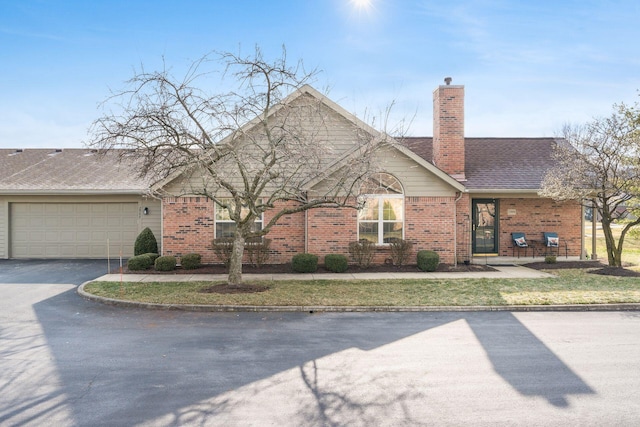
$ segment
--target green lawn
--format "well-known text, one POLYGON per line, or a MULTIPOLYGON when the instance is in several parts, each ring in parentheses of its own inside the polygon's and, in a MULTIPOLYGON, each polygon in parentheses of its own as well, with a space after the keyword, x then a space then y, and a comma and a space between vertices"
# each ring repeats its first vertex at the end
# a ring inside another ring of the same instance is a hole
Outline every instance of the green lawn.
MULTIPOLYGON (((623 247, 623 265, 628 268, 633 270, 640 271, 640 238, 628 233, 625 238, 625 241, 623 247)), ((607 258, 606 245, 600 224, 597 224, 596 239, 596 247, 598 258, 602 263, 607 264, 607 258)), ((592 230, 592 223, 585 221, 585 249, 590 255, 592 252, 592 244, 591 240, 592 230)), ((619 238, 622 227, 614 224, 613 229, 614 236, 617 240, 619 238)))
POLYGON ((399 280, 328 280, 265 282, 259 283, 270 288, 265 292, 241 294, 225 294, 203 293, 202 289, 210 286, 211 282, 150 282, 146 283, 132 282, 92 282, 85 287, 86 292, 104 297, 142 302, 173 304, 310 306, 475 306, 576 304, 640 303, 640 281, 636 278, 604 276, 587 273, 583 270, 570 269, 548 271, 557 276, 549 279, 507 279, 399 280))

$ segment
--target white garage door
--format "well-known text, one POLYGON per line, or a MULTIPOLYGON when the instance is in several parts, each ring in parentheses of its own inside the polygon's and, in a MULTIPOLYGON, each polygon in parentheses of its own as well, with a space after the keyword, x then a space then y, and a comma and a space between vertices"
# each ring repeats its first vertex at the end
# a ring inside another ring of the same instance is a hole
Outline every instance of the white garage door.
POLYGON ((9 255, 13 258, 107 258, 107 241, 109 241, 111 258, 118 256, 121 248, 124 256, 133 256, 133 246, 138 233, 137 219, 138 215, 138 203, 12 203, 10 209, 11 251, 9 255))

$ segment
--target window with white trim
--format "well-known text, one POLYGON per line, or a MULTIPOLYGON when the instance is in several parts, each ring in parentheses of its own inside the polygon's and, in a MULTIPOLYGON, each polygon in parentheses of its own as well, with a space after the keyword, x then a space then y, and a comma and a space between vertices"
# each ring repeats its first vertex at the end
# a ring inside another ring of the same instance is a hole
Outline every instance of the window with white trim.
POLYGON ((387 173, 377 173, 368 178, 361 191, 364 203, 358 214, 358 239, 365 239, 377 244, 388 244, 394 239, 404 239, 404 194, 400 182, 393 176, 387 173))
MULTIPOLYGON (((236 224, 230 217, 228 210, 220 207, 217 203, 214 203, 215 207, 215 236, 217 239, 224 238, 233 238, 236 227, 236 224)), ((252 231, 258 231, 262 230, 263 224, 263 214, 261 214, 255 221, 252 227, 252 231)), ((219 199, 223 204, 228 205, 232 210, 234 207, 234 203, 232 199, 219 199)), ((243 207, 241 215, 243 218, 248 212, 248 208, 243 207)))

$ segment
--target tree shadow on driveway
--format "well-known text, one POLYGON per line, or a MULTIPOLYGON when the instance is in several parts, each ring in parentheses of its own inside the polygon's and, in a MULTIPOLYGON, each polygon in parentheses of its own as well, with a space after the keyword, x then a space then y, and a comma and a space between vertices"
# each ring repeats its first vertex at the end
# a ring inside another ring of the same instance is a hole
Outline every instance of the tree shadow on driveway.
MULTIPOLYGON (((418 424, 411 410, 403 406, 402 399, 423 400, 428 393, 420 387, 381 391, 372 398, 358 398, 319 388, 317 361, 356 351, 354 358, 384 350, 383 361, 402 356, 393 353, 393 345, 413 336, 419 346, 423 334, 462 320, 475 335, 495 372, 522 396, 543 398, 556 408, 565 408, 571 395, 594 394, 593 390, 511 313, 324 313, 311 315, 304 313, 195 313, 171 311, 151 311, 107 306, 81 299, 73 289, 34 304, 35 319, 52 360, 52 369, 58 378, 49 395, 56 412, 62 404, 69 408, 74 422, 80 425, 130 425, 148 423, 155 425, 222 424, 228 414, 241 411, 247 400, 230 398, 230 393, 259 383, 263 393, 276 386, 269 381, 285 373, 295 373, 297 392, 305 394, 316 403, 297 409, 300 422, 323 425, 342 424, 349 417, 344 413, 359 414, 360 420, 372 419, 390 409, 388 405, 399 405, 401 423, 418 424)), ((41 384, 24 384, 28 371, 27 366, 24 371, 15 373, 14 384, 21 381, 21 396, 13 397, 11 410, 0 410, 0 421, 19 424, 21 420, 45 423, 52 415, 43 404, 48 395, 37 392, 41 384)), ((3 329, 0 360, 4 360, 10 350, 13 354, 29 352, 29 344, 20 340, 20 336, 3 329)), ((383 384, 403 382, 389 374, 383 384)), ((280 387, 285 387, 292 378, 286 375, 280 387)), ((274 411, 287 403, 274 401, 274 411)))

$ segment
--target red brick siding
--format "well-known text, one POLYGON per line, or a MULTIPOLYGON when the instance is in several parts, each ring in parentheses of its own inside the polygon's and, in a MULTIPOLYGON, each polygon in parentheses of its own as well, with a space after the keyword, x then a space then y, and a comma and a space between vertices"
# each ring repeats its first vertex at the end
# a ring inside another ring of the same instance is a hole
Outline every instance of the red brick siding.
POLYGON ((164 198, 162 202, 163 228, 163 233, 162 249, 163 255, 171 255, 179 257, 185 254, 194 252, 201 254, 203 263, 211 263, 215 261, 211 245, 214 235, 214 219, 213 202, 206 197, 181 197, 177 198, 164 198))
MULTIPOLYGON (((293 214, 282 216, 268 234, 266 238, 271 239, 269 264, 281 264, 290 262, 292 257, 296 254, 304 252, 305 245, 304 240, 304 224, 305 212, 301 212, 293 214)), ((267 211, 264 215, 264 222, 265 226, 273 216, 271 212, 267 211)))
MULTIPOLYGON (((454 224, 454 197, 405 197, 405 239, 413 242, 414 246, 409 261, 415 264, 415 256, 418 250, 426 249, 438 252, 442 263, 452 263, 454 259, 454 227, 457 227, 457 262, 470 259, 471 238, 470 195, 463 195, 456 205, 457 219, 454 224)), ((579 205, 570 203, 560 204, 547 199, 500 199, 499 247, 500 255, 512 256, 511 232, 524 231, 530 239, 541 239, 542 231, 556 231, 569 247, 569 255, 579 256, 582 250, 581 231, 581 209, 579 205), (514 209, 517 215, 509 215, 509 211, 514 209)), ((219 263, 210 245, 214 237, 214 203, 204 197, 183 197, 163 199, 163 254, 178 256, 191 252, 201 253, 204 263, 219 263)), ((321 264, 325 255, 334 253, 348 255, 348 244, 357 239, 357 211, 349 208, 319 208, 308 211, 308 251, 319 256, 321 264)), ((289 263, 293 255, 305 252, 305 212, 283 216, 267 236, 272 242, 269 263, 289 263)), ((373 262, 380 264, 391 258, 388 246, 379 246, 373 262)), ((263 218, 266 225, 271 217, 268 211, 263 218)))
POLYGON ((464 176, 465 170, 464 127, 464 86, 440 86, 434 92, 433 98, 434 108, 433 156, 434 164, 447 173, 456 176, 464 176))
POLYGON ((562 249, 560 254, 564 255, 564 242, 567 243, 569 256, 581 256, 583 248, 582 236, 581 205, 570 202, 563 203, 555 202, 550 199, 531 199, 520 198, 516 199, 500 199, 500 221, 499 228, 500 241, 499 250, 501 256, 512 256, 511 232, 524 232, 529 240, 535 240, 542 241, 542 232, 555 232, 559 235, 562 249), (515 210, 515 215, 509 216, 509 210, 515 210))

